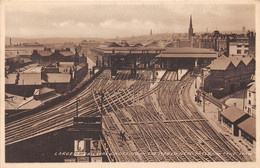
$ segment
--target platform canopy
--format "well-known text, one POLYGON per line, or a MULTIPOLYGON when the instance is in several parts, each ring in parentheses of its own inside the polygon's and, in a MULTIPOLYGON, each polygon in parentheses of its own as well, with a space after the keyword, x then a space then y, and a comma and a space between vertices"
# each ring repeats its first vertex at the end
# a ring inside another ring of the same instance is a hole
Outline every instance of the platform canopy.
POLYGON ((213 50, 200 48, 167 48, 166 51, 164 51, 160 54, 155 57, 158 58, 207 58, 216 59, 218 56, 217 52, 213 50))

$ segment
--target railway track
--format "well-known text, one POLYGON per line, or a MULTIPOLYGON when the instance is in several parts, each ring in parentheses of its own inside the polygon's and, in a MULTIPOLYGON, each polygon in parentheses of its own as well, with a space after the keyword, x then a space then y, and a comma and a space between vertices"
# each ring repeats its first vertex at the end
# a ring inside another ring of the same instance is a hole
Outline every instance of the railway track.
POLYGON ((62 128, 68 127, 73 125, 73 118, 75 115, 76 101, 79 100, 79 116, 95 116, 103 114, 103 135, 111 150, 116 161, 121 162, 201 162, 246 161, 244 157, 240 156, 238 150, 212 127, 199 113, 191 102, 189 95, 189 90, 194 79, 187 74, 181 81, 176 81, 176 72, 172 71, 166 72, 160 82, 151 88, 151 71, 137 71, 136 80, 131 79, 131 75, 130 71, 118 71, 117 76, 113 79, 110 78, 110 71, 106 70, 83 90, 80 94, 65 102, 59 104, 54 107, 25 118, 6 124, 6 145, 12 144, 62 128), (120 132, 125 132, 126 142, 120 136, 120 132), (103 97, 102 108, 101 105, 102 97, 99 92, 104 93, 103 97))
POLYGON ((104 83, 108 81, 110 75, 110 71, 106 70, 99 76, 78 95, 49 109, 44 110, 38 113, 6 124, 5 129, 5 145, 9 145, 44 134, 60 129, 74 125, 73 124, 73 118, 76 114, 75 111, 77 98, 79 101, 79 116, 85 116, 83 115, 92 116, 96 116, 100 114, 96 111, 96 107, 91 92, 92 88, 99 84, 103 81, 104 83))
MULTIPOLYGON (((135 149, 121 149, 125 152, 129 153, 133 152, 138 153, 140 157, 134 159, 130 157, 123 161, 132 162, 140 161, 143 162, 159 162, 163 161, 172 162, 212 162, 235 161, 245 161, 244 157, 241 157, 235 147, 225 139, 215 131, 203 117, 196 111, 188 97, 188 91, 193 79, 188 75, 184 77, 182 81, 175 81, 176 77, 176 73, 172 72, 168 72, 164 76, 157 88, 155 88, 151 91, 149 82, 144 84, 136 82, 136 85, 129 90, 129 88, 124 90, 118 94, 115 94, 111 92, 105 96, 106 108, 107 113, 113 114, 121 128, 117 130, 126 133, 128 143, 135 145, 135 149), (153 93, 158 95, 157 99, 152 98, 153 93), (146 95, 141 98, 136 98, 135 95, 146 95), (173 120, 177 122, 162 122, 165 121, 170 121, 173 120), (132 93, 132 90, 139 90, 136 92, 132 93), (160 109, 155 107, 159 105, 160 109), (141 89, 137 89, 139 85, 141 89)), ((113 136, 109 137, 105 137, 108 141, 114 138, 113 136)), ((106 122, 113 123, 113 121, 106 120, 106 122)), ((117 145, 117 143, 113 143, 113 147, 117 145)), ((120 161, 119 157, 116 161, 120 161)), ((128 145, 126 142, 124 145, 128 145)))
MULTIPOLYGON (((178 130, 182 130, 190 134, 186 134, 193 137, 190 138, 195 144, 197 139, 201 141, 201 148, 205 152, 211 154, 212 161, 245 161, 245 159, 239 155, 239 151, 234 148, 231 143, 229 143, 213 129, 207 121, 202 121, 196 122, 188 122, 184 125, 180 126, 178 130), (196 134, 197 138, 194 136, 196 134)), ((193 77, 187 76, 175 87, 172 92, 169 92, 170 89, 165 89, 166 93, 168 91, 172 98, 170 98, 173 103, 169 103, 171 108, 173 112, 166 115, 172 119, 183 119, 194 118, 199 119, 203 118, 191 104, 191 102, 188 92, 191 85, 193 81, 193 77)))

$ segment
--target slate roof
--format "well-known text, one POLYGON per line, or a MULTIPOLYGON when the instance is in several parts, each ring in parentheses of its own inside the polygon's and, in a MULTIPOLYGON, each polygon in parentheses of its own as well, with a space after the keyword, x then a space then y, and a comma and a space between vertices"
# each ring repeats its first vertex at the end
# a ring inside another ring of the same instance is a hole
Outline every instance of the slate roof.
POLYGON ((35 90, 34 95, 41 95, 55 91, 55 89, 48 88, 46 87, 42 87, 44 88, 36 89, 35 90))
POLYGON ((244 65, 248 65, 253 59, 254 61, 254 58, 246 57, 244 58, 242 58, 242 61, 246 64, 244 65))
POLYGON ((253 83, 248 90, 252 92, 256 92, 256 88, 255 83, 254 81, 253 83))
POLYGON ((145 45, 144 47, 162 47, 162 45, 161 45, 156 41, 154 41, 150 43, 145 45))
POLYGON ((213 63, 209 65, 210 69, 213 70, 226 70, 231 63, 233 66, 233 63, 228 60, 218 61, 220 60, 216 60, 214 61, 213 62, 213 63))
POLYGON ((143 44, 141 43, 136 43, 131 46, 136 47, 143 46, 143 44))
POLYGON ((240 60, 234 59, 236 60, 232 60, 233 65, 236 67, 238 66, 238 64, 242 61, 240 60))
POLYGON ((36 73, 40 74, 42 69, 42 67, 40 66, 36 66, 38 67, 32 67, 23 71, 23 73, 36 73))
POLYGON ((62 67, 73 67, 74 66, 74 62, 59 62, 59 66, 62 67))
POLYGON ((17 109, 24 110, 33 109, 41 105, 42 104, 41 101, 36 101, 38 100, 33 99, 33 95, 32 97, 26 98, 27 99, 23 101, 18 105, 17 109))
POLYGON ((164 50, 163 53, 181 53, 190 54, 188 53, 193 54, 197 53, 202 54, 215 54, 217 53, 213 50, 202 48, 194 48, 188 47, 184 47, 182 48, 167 48, 165 52, 164 50))
POLYGON ((238 127, 247 133, 254 138, 256 138, 256 119, 252 117, 249 117, 249 118, 242 122, 238 124, 238 127))
POLYGON ((51 56, 53 53, 47 50, 42 50, 44 51, 38 51, 38 54, 44 57, 47 56, 51 56))
POLYGON ((115 42, 106 42, 104 43, 99 45, 98 48, 112 47, 123 47, 115 42))
POLYGON ((229 106, 228 108, 223 110, 221 113, 222 117, 223 116, 231 122, 233 123, 242 117, 246 115, 249 115, 240 109, 234 106, 229 106))
POLYGON ((6 78, 5 79, 5 84, 15 84, 16 76, 18 74, 14 73, 11 73, 13 74, 8 74, 6 78))
POLYGON ((71 74, 65 73, 47 73, 47 81, 44 82, 49 83, 70 83, 71 76, 69 75, 71 74))
POLYGON ((16 110, 19 104, 23 101, 23 97, 21 96, 11 94, 7 93, 5 93, 5 98, 6 96, 5 101, 5 109, 8 110, 16 110))
POLYGON ((5 95, 11 98, 6 99, 5 102, 5 109, 8 110, 26 110, 35 108, 40 105, 41 105, 41 102, 39 101, 34 100, 33 97, 34 96, 25 99, 21 96, 10 94, 6 93, 5 95))
POLYGON ((80 64, 76 66, 76 70, 78 71, 84 67, 87 66, 83 63, 80 64))
POLYGON ((161 57, 164 58, 217 58, 217 53, 214 51, 208 49, 194 48, 167 48, 166 51, 164 51, 160 54, 155 57, 159 58, 161 57))
POLYGON ((24 63, 28 63, 33 61, 32 60, 28 58, 21 58, 21 59, 24 63))
POLYGON ((20 73, 19 82, 18 80, 18 85, 39 85, 43 84, 41 82, 41 73, 20 73))
POLYGON ((64 56, 66 57, 69 56, 73 56, 74 54, 70 51, 60 51, 59 53, 64 56))

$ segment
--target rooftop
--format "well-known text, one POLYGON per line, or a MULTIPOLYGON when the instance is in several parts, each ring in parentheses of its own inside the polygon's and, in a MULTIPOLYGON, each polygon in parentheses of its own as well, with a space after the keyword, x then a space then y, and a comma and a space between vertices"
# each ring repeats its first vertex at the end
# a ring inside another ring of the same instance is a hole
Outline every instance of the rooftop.
POLYGON ((74 66, 74 62, 59 62, 59 67, 73 67, 74 66))
POLYGON ((242 61, 246 64, 244 65, 248 65, 251 61, 255 61, 255 59, 250 57, 244 57, 246 58, 242 58, 242 61))
POLYGON ((232 64, 236 67, 240 64, 248 65, 254 58, 246 57, 245 58, 241 57, 231 57, 221 56, 219 57, 210 64, 209 67, 213 70, 226 70, 226 69, 232 61, 232 64))
POLYGON ((23 73, 41 73, 42 67, 40 66, 36 66, 38 67, 32 67, 23 71, 23 73))
POLYGON ((248 91, 253 92, 255 93, 256 91, 256 86, 254 81, 248 89, 248 91))
POLYGON ((38 101, 34 100, 33 97, 34 96, 24 99, 24 97, 16 95, 5 93, 5 109, 8 110, 25 110, 32 109, 42 104, 40 103, 42 102, 38 101))
POLYGON ((32 109, 37 107, 41 105, 42 104, 41 101, 38 101, 32 98, 34 97, 32 96, 28 98, 27 98, 18 105, 17 109, 24 110, 32 109))
POLYGON ((29 58, 21 58, 21 59, 24 63, 28 63, 33 61, 29 58))
POLYGON ((157 58, 161 57, 162 58, 214 58, 212 59, 217 58, 217 53, 214 51, 209 49, 195 48, 167 48, 165 52, 164 50, 160 55, 156 56, 157 58))
POLYGON ((231 61, 227 59, 228 60, 220 60, 216 59, 218 60, 214 60, 209 66, 211 70, 226 70, 230 64, 234 66, 234 65, 231 61))
POLYGON ((52 52, 47 50, 42 50, 44 51, 38 51, 38 54, 44 57, 47 56, 51 56, 53 53, 52 52))
POLYGON ((19 82, 18 80, 18 85, 39 85, 43 84, 41 82, 41 73, 20 73, 19 82))
POLYGON ((162 52, 165 53, 177 53, 184 54, 182 53, 188 54, 186 53, 195 54, 216 54, 216 52, 214 50, 201 48, 196 48, 185 47, 181 48, 167 48, 166 51, 162 52))
POLYGON ((249 117, 249 118, 242 122, 238 124, 238 127, 247 133, 254 138, 256 138, 256 119, 252 117, 249 117))
POLYGON ((69 75, 71 74, 65 73, 46 73, 47 77, 47 81, 43 81, 43 82, 50 83, 70 83, 71 76, 69 75))
POLYGON ((101 44, 98 46, 99 48, 110 47, 123 47, 115 42, 104 42, 106 43, 101 44))
MULTIPOLYGON (((238 66, 241 61, 242 60, 235 59, 233 60, 232 61, 233 64, 236 68, 238 66)), ((243 64, 244 64, 244 63, 243 62, 243 64)))
POLYGON ((48 88, 46 87, 42 87, 44 88, 36 89, 35 90, 34 95, 41 95, 55 91, 55 89, 48 88))
POLYGON ((242 117, 246 115, 249 115, 240 109, 234 106, 229 106, 228 108, 223 110, 221 113, 222 117, 223 116, 231 122, 233 123, 242 117))
POLYGON ((70 51, 60 51, 59 53, 64 56, 66 57, 69 56, 73 56, 74 54, 70 51))
POLYGON ((230 46, 241 45, 249 45, 249 43, 247 42, 230 42, 229 44, 230 46))
POLYGON ((16 76, 18 74, 14 73, 11 73, 13 74, 8 74, 6 78, 5 79, 5 84, 15 84, 16 76))
POLYGON ((5 109, 8 110, 16 110, 19 104, 23 101, 23 97, 21 96, 11 94, 7 93, 5 93, 5 109))
POLYGON ((101 52, 105 54, 111 54, 115 53, 126 54, 132 53, 139 54, 143 54, 143 50, 144 52, 153 53, 157 53, 157 51, 163 51, 166 49, 162 47, 145 47, 141 46, 139 47, 111 47, 95 48, 92 50, 96 51, 101 52))

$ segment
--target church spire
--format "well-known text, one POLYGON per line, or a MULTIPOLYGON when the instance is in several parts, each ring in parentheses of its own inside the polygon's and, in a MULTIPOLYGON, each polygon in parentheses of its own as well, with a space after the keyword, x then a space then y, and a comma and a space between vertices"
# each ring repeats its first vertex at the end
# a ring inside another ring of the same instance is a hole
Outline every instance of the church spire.
POLYGON ((190 28, 192 28, 192 15, 190 15, 190 28))
POLYGON ((189 37, 189 40, 191 40, 193 35, 193 31, 192 22, 192 15, 190 15, 190 25, 188 33, 189 37))

